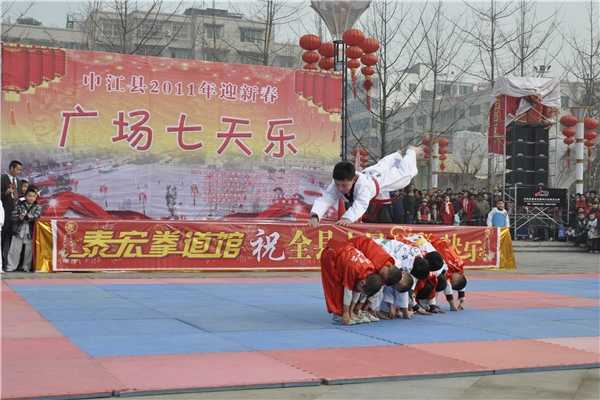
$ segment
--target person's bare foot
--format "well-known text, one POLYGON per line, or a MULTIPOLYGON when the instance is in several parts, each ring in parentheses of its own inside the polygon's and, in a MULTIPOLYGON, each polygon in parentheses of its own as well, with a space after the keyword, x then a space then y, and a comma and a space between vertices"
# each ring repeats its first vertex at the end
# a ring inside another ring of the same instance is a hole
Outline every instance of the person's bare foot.
POLYGON ((385 320, 389 320, 390 318, 388 314, 380 311, 376 311, 375 314, 378 318, 385 320))
POLYGON ((411 150, 415 151, 416 156, 420 156, 423 155, 423 149, 419 147, 411 146, 409 144, 408 149, 411 150))

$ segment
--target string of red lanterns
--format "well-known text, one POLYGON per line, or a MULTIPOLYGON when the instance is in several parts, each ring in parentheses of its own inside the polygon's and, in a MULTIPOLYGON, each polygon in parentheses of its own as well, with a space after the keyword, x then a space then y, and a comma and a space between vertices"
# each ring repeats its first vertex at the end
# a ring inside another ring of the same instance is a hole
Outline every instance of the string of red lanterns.
POLYGON ((598 135, 595 131, 599 124, 597 120, 593 118, 584 118, 584 129, 585 127, 584 138, 587 140, 583 143, 588 149, 588 169, 591 170, 592 168, 592 149, 595 144, 595 140, 598 135))
MULTIPOLYGON (((360 70, 365 78, 363 86, 366 92, 366 104, 367 108, 371 108, 371 100, 369 91, 374 86, 370 78, 375 72, 373 66, 377 63, 378 59, 374 53, 379 49, 379 42, 373 38, 365 38, 365 34, 360 29, 349 29, 343 33, 342 40, 347 47, 345 53, 347 58, 346 67, 350 70, 353 88, 353 94, 355 99, 357 96, 357 85, 356 70, 360 68, 361 64, 365 66, 360 70)), ((333 43, 329 42, 322 42, 318 36, 313 34, 302 35, 299 43, 302 49, 307 51, 302 56, 302 60, 306 63, 302 69, 310 71, 317 71, 317 65, 323 71, 328 71, 334 68, 334 54, 335 48, 333 43), (320 59, 315 58, 320 55, 320 59)), ((331 81, 326 75, 324 78, 325 82, 331 81)), ((297 78, 306 79, 306 77, 300 77, 296 74, 297 78)), ((327 102, 325 97, 322 102, 327 102)))
MULTIPOLYGON (((567 166, 569 170, 571 165, 570 159, 571 151, 570 147, 575 141, 576 130, 573 128, 578 122, 577 118, 572 115, 566 115, 560 118, 560 123, 567 128, 562 129, 562 134, 566 137, 563 141, 567 146, 566 154, 567 156, 567 166)), ((584 136, 585 140, 584 145, 588 150, 588 169, 592 170, 592 149, 595 144, 595 140, 598 135, 595 130, 598 126, 598 121, 593 118, 584 118, 584 130, 585 128, 584 136)))

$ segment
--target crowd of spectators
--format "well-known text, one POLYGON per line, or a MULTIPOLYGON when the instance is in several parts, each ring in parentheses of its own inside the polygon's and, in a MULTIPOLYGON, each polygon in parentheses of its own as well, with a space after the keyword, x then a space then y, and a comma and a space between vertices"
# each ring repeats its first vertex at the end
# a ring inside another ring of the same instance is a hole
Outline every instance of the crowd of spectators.
POLYGON ((391 197, 395 198, 389 207, 382 207, 379 213, 371 219, 365 219, 365 222, 371 222, 405 224, 428 224, 474 226, 488 226, 488 215, 502 197, 502 184, 498 185, 489 193, 485 187, 479 190, 463 185, 461 190, 457 191, 450 188, 443 190, 422 190, 416 189, 413 183, 403 190, 391 193, 391 197))
POLYGON ((600 223, 597 222, 600 217, 600 197, 596 191, 590 191, 583 194, 576 194, 571 196, 569 202, 569 223, 561 227, 565 230, 564 236, 567 241, 573 242, 575 247, 587 248, 589 252, 593 252, 600 253, 600 223))

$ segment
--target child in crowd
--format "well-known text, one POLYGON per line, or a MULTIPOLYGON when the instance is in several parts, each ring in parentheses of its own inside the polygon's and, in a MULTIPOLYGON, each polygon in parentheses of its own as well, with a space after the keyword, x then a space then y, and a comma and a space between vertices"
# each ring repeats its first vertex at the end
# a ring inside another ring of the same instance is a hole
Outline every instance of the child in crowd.
POLYGON ((454 221, 455 214, 455 210, 453 205, 450 200, 450 196, 446 194, 444 201, 441 205, 440 210, 440 214, 443 225, 453 225, 454 221))
POLYGON ((14 207, 12 214, 12 231, 13 235, 8 256, 7 272, 15 271, 18 267, 22 251, 24 251, 23 260, 23 269, 26 273, 32 269, 32 237, 34 225, 34 221, 40 217, 42 212, 42 208, 37 202, 37 190, 33 187, 28 187, 24 200, 18 200, 14 207))
POLYGON ((22 193, 20 197, 19 195, 19 199, 25 199, 25 192, 26 194, 28 187, 29 189, 29 184, 27 180, 21 179, 22 189, 22 193))
POLYGON ((440 222, 440 217, 438 208, 436 203, 435 202, 431 204, 431 214, 430 223, 433 224, 439 224, 440 222))
POLYGON ((580 212, 578 215, 578 218, 575 224, 575 240, 574 247, 585 247, 587 239, 587 222, 588 222, 584 213, 580 212))
POLYGON ((599 253, 600 251, 600 225, 598 225, 598 221, 596 218, 595 213, 589 213, 589 220, 587 224, 587 235, 589 246, 589 251, 590 253, 594 252, 599 253))
POLYGON ((340 226, 347 226, 361 219, 373 199, 382 200, 389 199, 389 192, 404 188, 418 172, 415 158, 423 153, 423 149, 409 145, 405 155, 403 158, 400 150, 381 159, 376 165, 366 168, 362 173, 356 172, 354 164, 349 162, 339 162, 333 169, 333 179, 330 185, 314 203, 310 213, 310 219, 308 225, 317 228, 325 213, 332 207, 337 204, 339 199, 351 204, 350 207, 336 224, 340 226))
POLYGON ((508 212, 504 209, 505 205, 504 201, 500 200, 496 203, 496 207, 492 208, 488 215, 487 220, 487 226, 492 227, 510 227, 510 220, 508 214, 508 212))
POLYGON ((426 224, 430 222, 431 220, 431 213, 430 209, 428 205, 428 200, 425 198, 421 199, 421 200, 420 204, 417 209, 417 220, 416 222, 420 224, 426 224))
POLYGON ((455 214, 454 223, 453 225, 458 226, 462 226, 466 225, 466 216, 463 209, 459 209, 457 213, 455 214))

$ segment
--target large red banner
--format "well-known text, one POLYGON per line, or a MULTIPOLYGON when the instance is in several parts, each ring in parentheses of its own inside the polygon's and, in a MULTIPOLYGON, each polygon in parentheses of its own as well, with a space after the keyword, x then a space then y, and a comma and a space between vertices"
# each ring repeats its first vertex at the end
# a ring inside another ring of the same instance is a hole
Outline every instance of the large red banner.
POLYGON ((350 227, 324 224, 318 229, 308 228, 304 224, 274 223, 250 223, 244 222, 214 223, 170 221, 111 221, 78 219, 74 220, 52 220, 53 242, 53 271, 133 270, 249 270, 253 269, 290 270, 318 268, 322 249, 330 238, 345 240, 352 237, 365 235, 376 238, 400 238, 418 234, 434 234, 449 242, 464 261, 466 268, 498 268, 500 264, 500 228, 480 227, 442 227, 418 225, 356 224, 350 227))
POLYGON ((216 220, 233 216, 251 219, 281 218, 279 202, 296 200, 310 205, 331 180, 331 169, 340 159, 341 74, 284 68, 48 48, 2 43, 2 91, 1 148, 3 160, 20 160, 23 164, 22 177, 40 188, 43 215, 50 218, 151 219, 216 220))

